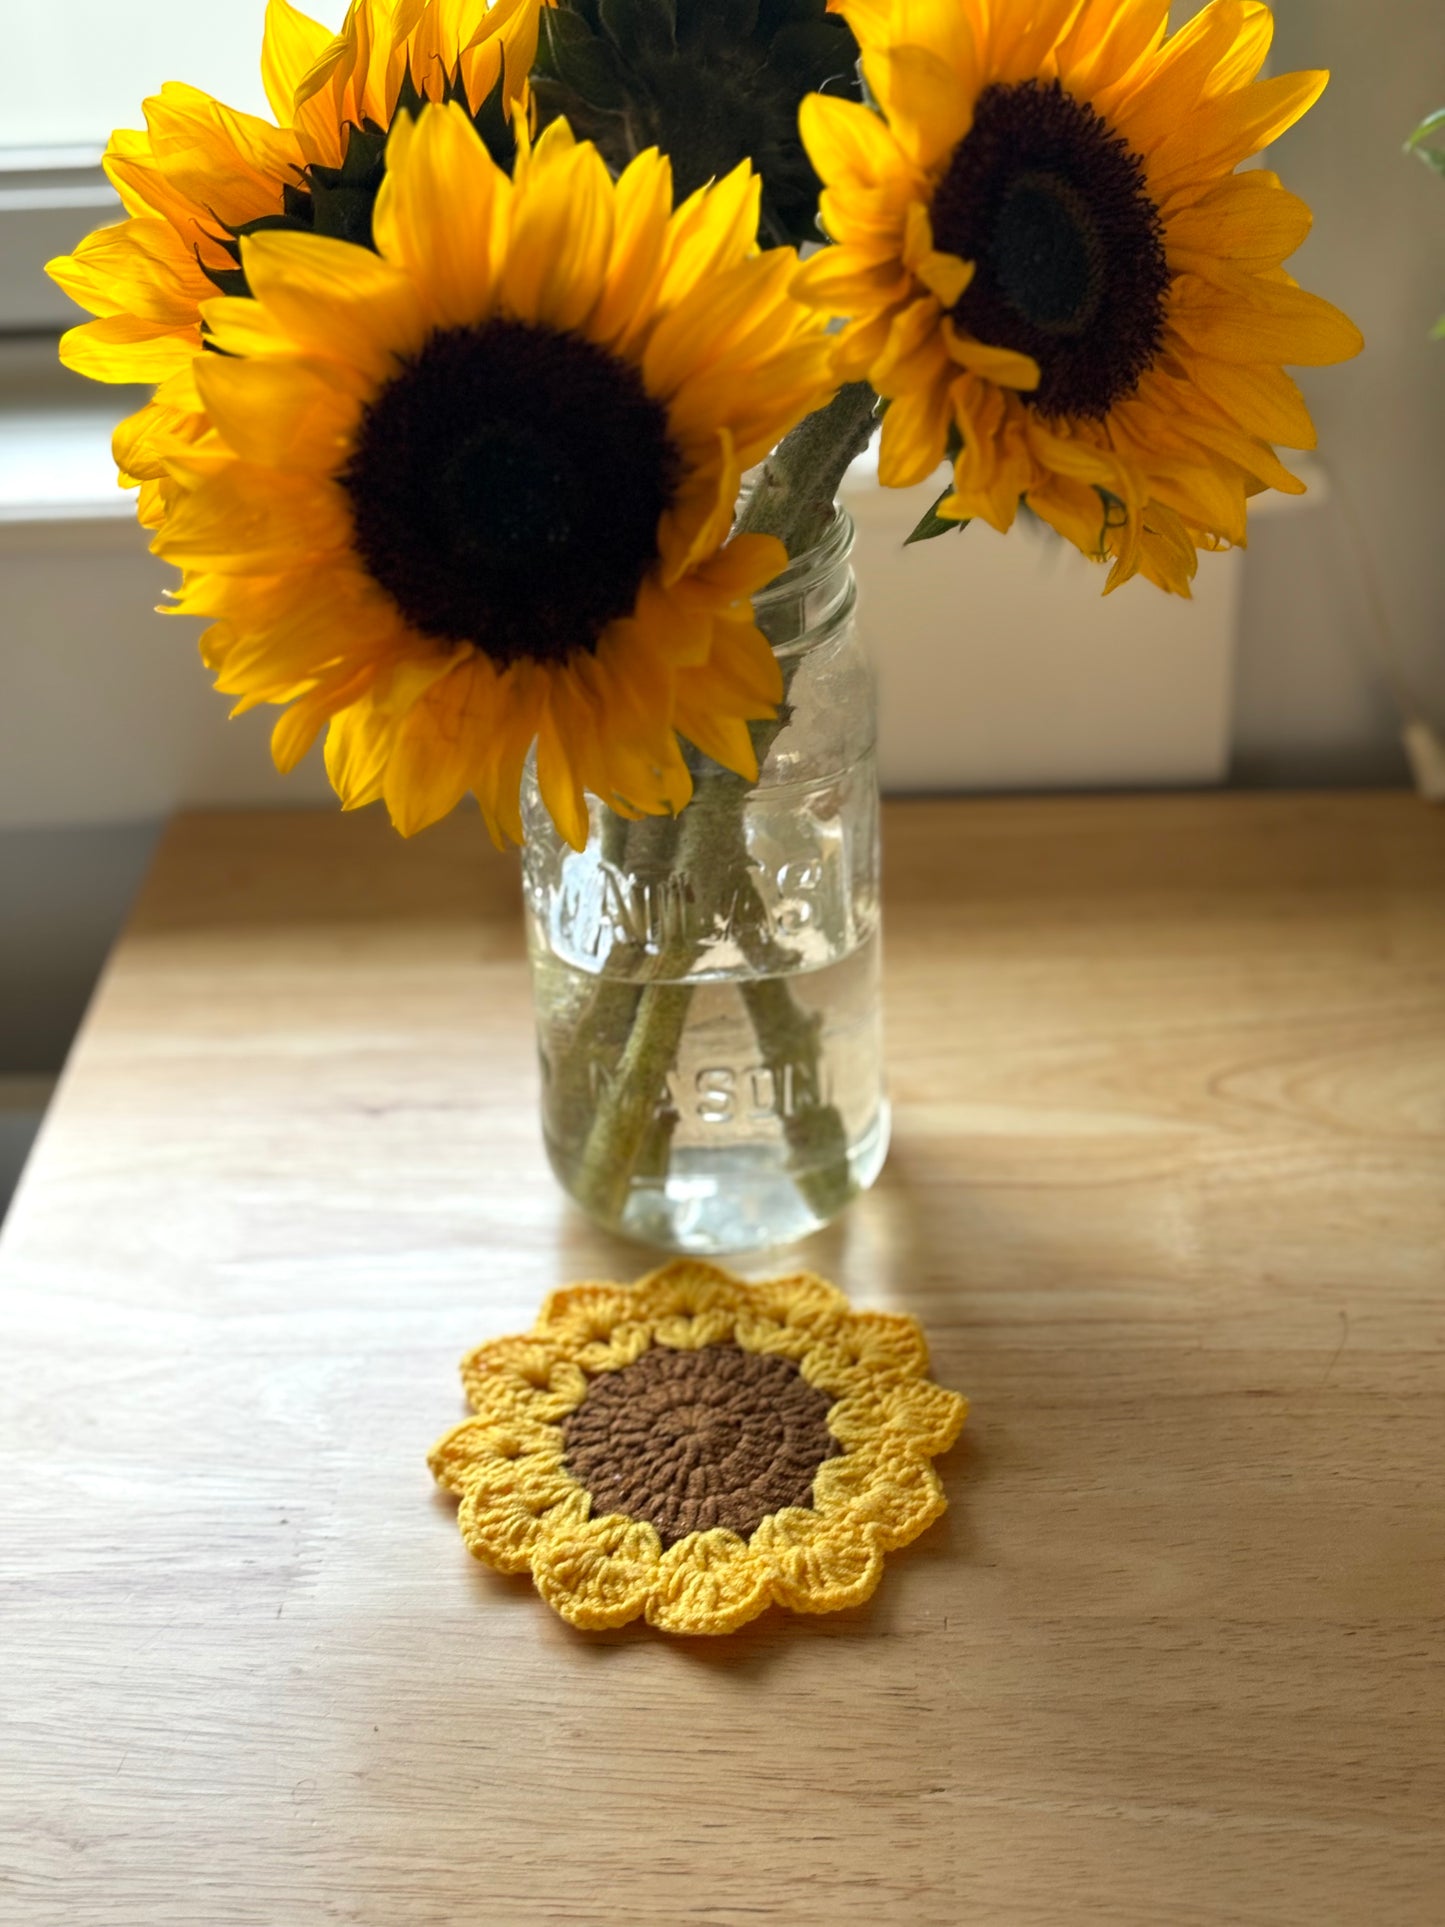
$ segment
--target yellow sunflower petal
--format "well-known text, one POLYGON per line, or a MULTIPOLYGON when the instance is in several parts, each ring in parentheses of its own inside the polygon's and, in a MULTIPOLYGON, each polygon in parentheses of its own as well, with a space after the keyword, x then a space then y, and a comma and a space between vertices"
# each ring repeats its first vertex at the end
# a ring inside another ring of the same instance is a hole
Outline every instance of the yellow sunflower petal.
POLYGON ((863 308, 874 309, 907 299, 911 289, 911 276, 897 258, 876 263, 861 258, 857 252, 843 247, 831 247, 820 251, 800 267, 792 283, 792 291, 800 298, 828 314, 845 315, 863 308))
POLYGON ((938 300, 944 309, 954 307, 976 274, 976 264, 937 250, 934 245, 932 226, 927 209, 916 201, 909 205, 905 225, 904 264, 938 300))
POLYGON ((1126 98, 1168 31, 1169 0, 1112 0, 1107 10, 1082 9, 1066 34, 1058 50, 1059 78, 1080 99, 1088 99, 1100 115, 1107 115, 1120 98, 1126 98))
POLYGON ((1071 20, 1079 9, 1080 0, 1038 0, 1038 4, 1026 7, 1006 6, 992 10, 988 78, 1006 83, 1026 81, 1041 73, 1052 77, 1056 50, 1062 41, 1071 20))
POLYGON ((906 155, 919 170, 930 170, 943 161, 970 130, 976 88, 971 71, 961 75, 957 68, 924 46, 902 45, 864 57, 864 73, 887 113, 889 123, 906 155))
POLYGON ((133 219, 90 234, 71 254, 46 263, 46 272, 78 304, 98 316, 126 314, 176 330, 194 326, 198 301, 215 291, 168 222, 154 219, 133 219))
POLYGON ((1146 510, 1139 554, 1139 571, 1148 579, 1167 592, 1189 599, 1192 594, 1192 580, 1197 570, 1198 557, 1195 543, 1182 519, 1161 504, 1152 502, 1146 510))
POLYGON ((1186 116, 1149 156, 1148 177, 1151 192, 1163 202, 1184 184, 1224 173, 1260 150, 1299 120, 1318 99, 1330 78, 1325 72, 1304 72, 1257 83, 1241 91, 1204 102, 1186 116))
POLYGON ((683 489, 663 521, 659 533, 663 585, 671 585, 713 555, 723 544, 731 527, 742 469, 729 429, 720 426, 714 436, 715 457, 708 467, 699 467, 693 479, 683 489))
MULTIPOLYGON (((350 522, 339 491, 329 483, 320 489, 305 477, 284 476, 266 467, 235 461, 209 475, 183 497, 152 548, 167 561, 224 574, 252 574, 300 566, 323 553, 345 554, 350 548, 350 522)), ((173 473, 179 468, 181 457, 174 455, 170 463, 173 473)))
POLYGON ((1198 387, 1248 433, 1292 449, 1311 450, 1318 440, 1305 401, 1296 383, 1281 369, 1259 364, 1234 364, 1199 354, 1191 359, 1189 373, 1198 387))
POLYGON ((325 742, 325 764, 330 781, 345 811, 361 808, 380 800, 393 734, 392 719, 369 703, 360 702, 331 716, 325 742))
POLYGON ((251 367, 225 356, 201 355, 195 365, 195 383, 210 423, 238 455, 249 462, 308 469, 325 477, 345 461, 358 412, 356 401, 306 363, 298 360, 264 362, 251 367))
POLYGON ((668 227, 665 268, 658 296, 660 307, 667 309, 693 289, 749 256, 755 250, 762 180, 749 163, 742 162, 720 181, 695 191, 675 213, 668 227))
POLYGON ((538 1326, 555 1326, 574 1343, 588 1344, 609 1341, 620 1324, 636 1320, 636 1302, 632 1292, 625 1286, 603 1283, 584 1283, 552 1290, 543 1301, 536 1322, 538 1326))
POLYGON ((404 836, 414 835, 448 814, 477 781, 477 772, 484 767, 493 726, 496 674, 475 653, 459 657, 444 676, 435 679, 397 727, 381 790, 395 828, 404 836))
POLYGON ((357 701, 366 689, 374 674, 369 665, 357 670, 340 670, 287 708, 273 728, 271 742, 273 760, 279 773, 286 774, 296 767, 315 742, 317 736, 335 713, 357 701))
POLYGON ((304 77, 333 40, 329 31, 284 0, 268 0, 263 34, 262 79, 269 104, 279 124, 292 122, 297 92, 304 77))
POLYGON ((932 388, 902 394, 891 401, 883 417, 879 459, 879 480, 886 487, 908 487, 927 479, 944 459, 949 421, 947 410, 932 388))
POLYGON ((261 231, 242 240, 242 260, 252 293, 274 323, 285 329, 296 344, 314 354, 342 359, 378 378, 393 373, 399 360, 418 348, 426 332, 424 303, 414 282, 391 263, 352 243, 309 234, 261 231))
POLYGON ((1014 350, 989 345, 959 332, 950 319, 945 316, 941 329, 948 355, 961 366, 998 387, 1032 392, 1040 384, 1039 364, 1029 356, 1014 350))
POLYGON ((1181 272, 1192 272, 1210 279, 1216 265, 1238 273, 1241 268, 1275 268, 1300 248, 1312 228, 1312 213, 1305 203, 1281 187, 1276 178, 1259 169, 1230 178, 1170 220, 1168 232, 1169 261, 1181 272))
MULTIPOLYGON (((575 850, 585 848, 591 822, 584 797, 584 784, 577 768, 577 758, 570 746, 586 728, 579 729, 576 703, 559 680, 549 691, 548 702, 540 721, 537 743, 537 771, 539 788, 558 831, 575 850)), ((577 748, 584 753, 588 745, 578 741, 577 748)))
POLYGON ((649 326, 651 304, 661 279, 673 196, 671 162, 656 149, 647 149, 629 164, 616 183, 612 251, 603 288, 589 326, 590 338, 622 355, 636 350, 638 334, 649 326))
POLYGON ((548 137, 564 123, 554 122, 542 139, 518 191, 511 241, 499 293, 505 310, 528 321, 542 322, 561 331, 582 327, 602 295, 610 263, 613 233, 613 189, 599 154, 590 144, 565 145, 548 137))
POLYGON ((1238 89, 1254 79, 1268 51, 1273 21, 1266 7, 1237 0, 1212 0, 1176 32, 1148 68, 1146 82, 1131 95, 1108 103, 1111 121, 1138 153, 1150 154, 1195 111, 1200 101, 1214 94, 1238 89))
POLYGON ((523 768, 538 730, 545 692, 534 666, 525 662, 514 665, 500 677, 495 693, 495 732, 487 757, 475 774, 474 792, 493 841, 500 848, 524 841, 519 796, 523 768))
POLYGON ((428 1454, 428 1464, 439 1484, 458 1494, 499 1471, 510 1481, 517 1478, 562 1498, 571 1482, 561 1470, 562 1440, 556 1427, 508 1414, 467 1418, 452 1428, 428 1454))
POLYGON ((76 326, 60 337, 60 359, 70 370, 93 379, 115 383, 161 382, 185 367, 201 348, 199 329, 195 327, 170 332, 163 325, 128 314, 116 314, 76 326))
POLYGON ((1051 476, 1046 483, 1030 488, 1027 497, 1030 509, 1088 558, 1103 560, 1106 522, 1105 503, 1097 488, 1069 477, 1051 476))
POLYGON ((399 120, 389 143, 387 174, 373 210, 373 238, 381 256, 405 272, 421 294, 432 317, 446 326, 474 324, 492 304, 500 262, 501 223, 497 203, 510 198, 510 183, 489 156, 460 102, 427 112, 418 124, 399 120), (397 135, 414 125, 415 133, 397 135))
POLYGON ((869 186, 887 180, 901 168, 908 168, 907 159, 885 121, 867 107, 831 96, 814 94, 806 96, 799 109, 799 131, 804 146, 817 171, 828 181, 852 179, 869 186))
POLYGON ((1354 357, 1363 349, 1363 337, 1349 318, 1327 301, 1302 289, 1267 283, 1267 293, 1256 307, 1220 295, 1188 276, 1181 278, 1181 294, 1171 317, 1173 328, 1197 351, 1228 363, 1284 363, 1300 366, 1328 365, 1354 357))
POLYGON ((459 68, 468 101, 486 101, 497 78, 500 63, 504 78, 503 107, 510 115, 526 98, 526 82, 536 60, 541 8, 538 0, 495 0, 489 8, 478 3, 470 9, 476 24, 468 33, 464 22, 457 36, 463 42, 459 68))

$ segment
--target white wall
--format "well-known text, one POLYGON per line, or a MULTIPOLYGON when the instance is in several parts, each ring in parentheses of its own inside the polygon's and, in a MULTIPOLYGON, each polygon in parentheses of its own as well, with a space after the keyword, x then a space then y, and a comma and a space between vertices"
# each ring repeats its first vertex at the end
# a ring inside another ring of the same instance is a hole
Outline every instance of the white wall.
POLYGON ((1445 724, 1445 345, 1427 338, 1445 304, 1445 184, 1399 150, 1425 112, 1445 103, 1445 15, 1438 0, 1279 0, 1274 68, 1328 67, 1333 80, 1318 108, 1274 147, 1271 162, 1316 211, 1316 231, 1291 266, 1303 283, 1343 305, 1365 332, 1367 353, 1343 368, 1304 372, 1302 379, 1319 427, 1321 451, 1339 484, 1330 512, 1289 526, 1247 569, 1234 718, 1236 772, 1250 781, 1305 782, 1403 778, 1392 707, 1382 688, 1379 656, 1339 490, 1352 499, 1378 577, 1399 676, 1438 725, 1445 724))

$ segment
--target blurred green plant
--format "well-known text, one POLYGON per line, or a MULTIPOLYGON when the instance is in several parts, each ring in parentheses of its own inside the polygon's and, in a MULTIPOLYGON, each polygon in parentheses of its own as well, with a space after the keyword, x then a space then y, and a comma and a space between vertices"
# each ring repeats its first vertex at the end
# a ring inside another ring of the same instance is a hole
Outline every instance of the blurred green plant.
MULTIPOLYGON (((1445 179, 1445 106, 1427 115, 1405 143, 1405 151, 1414 154, 1438 175, 1445 179)), ((1442 316, 1432 331, 1432 338, 1445 340, 1445 316, 1442 316)))

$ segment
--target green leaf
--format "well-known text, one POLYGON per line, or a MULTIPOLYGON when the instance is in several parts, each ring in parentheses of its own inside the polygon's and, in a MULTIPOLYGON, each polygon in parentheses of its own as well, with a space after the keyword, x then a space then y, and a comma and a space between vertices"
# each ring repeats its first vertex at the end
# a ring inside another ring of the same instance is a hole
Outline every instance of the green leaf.
POLYGON ((1414 153, 1438 174, 1445 178, 1445 147, 1438 147, 1430 144, 1436 134, 1445 134, 1445 108, 1441 108, 1427 116, 1414 131, 1405 144, 1405 151, 1414 153))
POLYGON ((906 540, 904 547, 968 527, 968 520, 947 519, 940 516, 938 510, 942 503, 954 490, 951 482, 943 490, 935 502, 920 520, 906 540))
POLYGON ((576 13, 559 7, 544 8, 540 18, 537 70, 546 75, 560 77, 560 62, 567 49, 592 42, 594 36, 586 21, 576 13))
POLYGON ((1445 316, 1442 316, 1431 331, 1431 339, 1436 340, 1445 340, 1445 316))
POLYGON ((617 112, 624 111, 629 101, 623 73, 614 48, 606 41, 592 35, 577 16, 548 8, 542 15, 542 31, 538 67, 595 108, 617 112))

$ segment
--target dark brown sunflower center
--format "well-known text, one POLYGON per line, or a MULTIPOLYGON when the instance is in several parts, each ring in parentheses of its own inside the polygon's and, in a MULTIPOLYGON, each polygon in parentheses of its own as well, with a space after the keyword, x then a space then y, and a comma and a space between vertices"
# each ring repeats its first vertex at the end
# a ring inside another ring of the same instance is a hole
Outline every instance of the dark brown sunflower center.
POLYGON ((979 98, 971 130, 955 150, 932 201, 931 214, 936 247, 977 263, 975 277, 953 311, 958 325, 982 341, 1030 355, 1041 367, 1040 387, 1021 398, 1049 416, 1100 418, 1134 389, 1161 349, 1169 278, 1160 215, 1146 188, 1141 160, 1090 106, 1070 96, 1057 82, 990 86, 979 98))
POLYGON ((594 647, 607 623, 630 612, 645 574, 658 558, 658 522, 673 500, 682 467, 661 404, 648 395, 638 371, 581 337, 515 320, 437 332, 365 409, 353 455, 340 480, 351 498, 355 546, 369 572, 417 629, 444 641, 472 641, 502 667, 524 658, 555 664, 594 647))
POLYGON ((690 1352, 654 1347, 629 1366, 596 1377, 583 1403, 563 1421, 567 1471, 592 1495, 594 1514, 615 1512, 653 1524, 667 1547, 692 1532, 724 1527, 747 1539, 766 1516, 785 1507, 811 1505, 813 1480, 821 1464, 843 1449, 826 1426, 832 1398, 807 1383, 790 1360, 721 1343, 690 1352))

